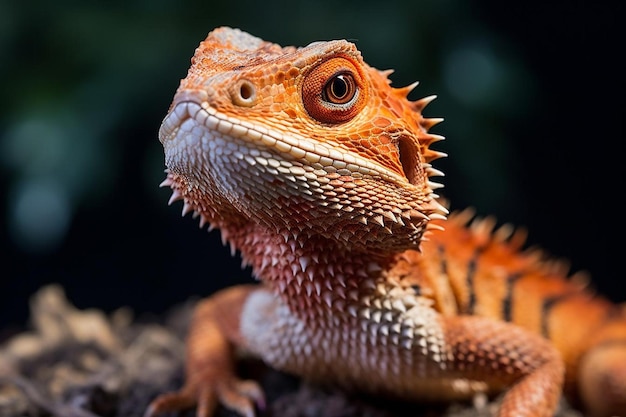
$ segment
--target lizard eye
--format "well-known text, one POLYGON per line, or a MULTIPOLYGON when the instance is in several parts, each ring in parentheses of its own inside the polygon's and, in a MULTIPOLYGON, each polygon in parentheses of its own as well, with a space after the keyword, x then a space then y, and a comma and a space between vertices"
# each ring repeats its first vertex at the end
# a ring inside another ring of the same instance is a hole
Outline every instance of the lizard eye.
POLYGON ((367 91, 362 77, 356 65, 349 59, 342 57, 337 57, 323 62, 312 69, 306 76, 303 82, 301 91, 303 104, 308 114, 319 122, 330 124, 337 124, 352 120, 365 105, 367 91))
POLYGON ((338 74, 328 81, 324 87, 322 94, 322 99, 331 104, 343 105, 348 103, 355 98, 358 92, 355 81, 351 74, 338 74))

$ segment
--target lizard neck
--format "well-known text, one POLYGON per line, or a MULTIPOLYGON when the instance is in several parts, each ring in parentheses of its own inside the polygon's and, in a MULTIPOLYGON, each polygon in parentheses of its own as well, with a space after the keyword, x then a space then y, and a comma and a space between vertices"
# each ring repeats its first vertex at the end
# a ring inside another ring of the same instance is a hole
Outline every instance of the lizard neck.
POLYGON ((352 250, 330 239, 317 235, 311 235, 301 232, 294 234, 292 230, 271 231, 258 225, 251 225, 232 229, 221 227, 223 238, 240 250, 244 263, 251 266, 255 276, 263 282, 282 298, 294 314, 305 320, 318 320, 322 317, 337 316, 336 311, 343 311, 351 305, 355 305, 367 295, 374 291, 383 271, 393 262, 394 255, 380 255, 352 250))

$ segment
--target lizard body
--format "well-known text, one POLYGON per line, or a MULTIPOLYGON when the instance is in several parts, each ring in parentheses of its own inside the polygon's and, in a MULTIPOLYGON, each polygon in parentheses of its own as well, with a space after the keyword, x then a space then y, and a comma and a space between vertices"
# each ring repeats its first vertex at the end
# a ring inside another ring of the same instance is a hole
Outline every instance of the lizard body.
POLYGON ((391 72, 369 68, 354 45, 345 41, 316 42, 304 48, 281 47, 235 29, 217 28, 197 48, 187 77, 182 81, 160 131, 168 173, 163 185, 173 188, 172 201, 184 200, 183 214, 192 212, 221 233, 264 284, 226 289, 199 303, 188 339, 187 380, 182 390, 156 398, 145 414, 152 416, 197 405, 197 416, 210 416, 218 402, 251 417, 256 404, 263 405, 263 395, 256 382, 237 379, 233 366, 235 346, 245 348, 275 367, 319 382, 331 382, 343 387, 416 400, 450 400, 506 390, 499 416, 552 416, 563 391, 597 417, 626 413, 626 317, 621 309, 589 292, 558 263, 543 261, 536 252, 522 251, 523 236, 506 225, 495 230, 493 219, 473 219, 470 211, 448 214, 433 190, 440 186, 430 178, 441 174, 430 163, 444 154, 429 147, 443 138, 427 131, 442 119, 426 118, 421 113, 432 97, 410 102, 406 97, 415 85, 393 89, 387 77, 391 72))

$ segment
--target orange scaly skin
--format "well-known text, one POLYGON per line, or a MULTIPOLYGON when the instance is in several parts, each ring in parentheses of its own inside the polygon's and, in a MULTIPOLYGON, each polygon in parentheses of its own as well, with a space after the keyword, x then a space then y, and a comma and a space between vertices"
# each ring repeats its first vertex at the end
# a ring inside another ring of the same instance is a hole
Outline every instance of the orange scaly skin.
POLYGON ((506 391, 498 416, 552 416, 563 391, 594 416, 626 415, 626 317, 617 307, 585 290, 579 279, 568 278, 561 264, 542 260, 536 252, 520 251, 524 236, 505 225, 494 231, 492 219, 474 220, 467 210, 444 219, 447 213, 432 190, 439 186, 428 178, 442 174, 430 166, 433 160, 444 155, 429 146, 442 138, 427 131, 441 120, 422 117, 422 110, 432 97, 412 102, 405 98, 414 86, 392 89, 387 77, 391 72, 369 68, 354 45, 345 41, 318 42, 303 48, 283 48, 235 29, 218 28, 196 50, 188 76, 182 81, 160 131, 168 172, 164 185, 173 189, 172 201, 184 200, 183 214, 194 211, 202 223, 220 229, 224 239, 237 249, 264 285, 236 287, 219 292, 199 304, 189 335, 186 385, 178 392, 157 397, 145 414, 152 416, 197 405, 197 416, 211 416, 218 401, 246 416, 254 416, 254 405, 263 406, 263 393, 255 381, 241 381, 234 373, 234 347, 243 347, 272 366, 313 380, 358 390, 416 400, 450 400, 506 391))

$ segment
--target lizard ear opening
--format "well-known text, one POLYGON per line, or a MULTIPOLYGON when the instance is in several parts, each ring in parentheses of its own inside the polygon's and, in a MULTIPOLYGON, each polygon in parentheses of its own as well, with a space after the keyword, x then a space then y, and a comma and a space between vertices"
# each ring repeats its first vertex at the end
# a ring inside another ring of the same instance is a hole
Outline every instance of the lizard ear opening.
POLYGON ((403 170, 404 175, 411 184, 416 184, 419 177, 418 172, 418 162, 417 151, 412 143, 410 138, 403 136, 399 139, 398 144, 399 159, 403 170))

